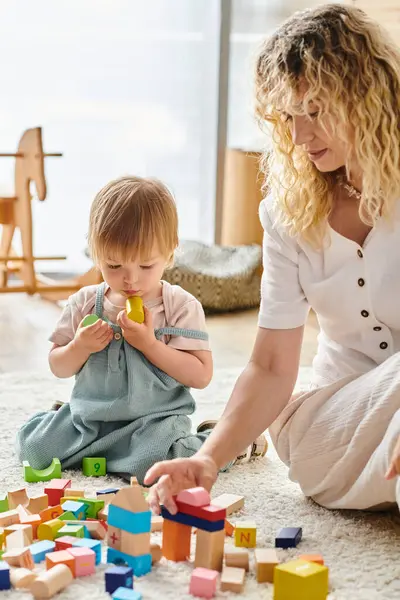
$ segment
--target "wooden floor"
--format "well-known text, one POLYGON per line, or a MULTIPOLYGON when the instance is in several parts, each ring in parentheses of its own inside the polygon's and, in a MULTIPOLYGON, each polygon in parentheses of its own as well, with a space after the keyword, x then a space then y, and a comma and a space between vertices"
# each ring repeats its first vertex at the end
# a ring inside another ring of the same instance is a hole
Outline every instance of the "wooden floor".
MULTIPOLYGON (((48 370, 47 356, 50 346, 48 339, 61 312, 59 307, 38 297, 30 297, 24 294, 0 294, 0 373, 24 370, 48 370)), ((251 353, 257 329, 257 310, 252 310, 208 317, 207 324, 213 350, 215 368, 228 367, 244 367, 251 353)), ((315 353, 318 327, 314 316, 310 315, 305 333, 301 358, 301 365, 310 366, 315 353)))

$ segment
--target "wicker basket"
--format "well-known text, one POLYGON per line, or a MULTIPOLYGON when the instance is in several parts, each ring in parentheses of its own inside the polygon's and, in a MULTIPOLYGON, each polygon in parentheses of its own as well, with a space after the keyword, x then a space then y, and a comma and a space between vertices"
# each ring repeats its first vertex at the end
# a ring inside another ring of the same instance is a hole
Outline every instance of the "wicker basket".
POLYGON ((183 241, 175 255, 174 265, 164 273, 163 278, 172 284, 177 284, 195 296, 202 304, 206 312, 220 312, 257 307, 260 301, 260 286, 262 253, 260 245, 234 246, 227 247, 219 246, 208 246, 200 242, 188 241, 183 241))

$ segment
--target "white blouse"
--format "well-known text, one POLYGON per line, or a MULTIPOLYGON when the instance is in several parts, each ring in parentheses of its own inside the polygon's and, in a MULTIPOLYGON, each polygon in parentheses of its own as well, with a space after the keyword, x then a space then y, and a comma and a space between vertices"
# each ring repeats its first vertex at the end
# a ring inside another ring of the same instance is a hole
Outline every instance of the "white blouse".
POLYGON ((305 324, 310 306, 315 311, 321 329, 318 339, 318 350, 313 363, 312 387, 324 386, 350 374, 364 373, 378 365, 400 349, 400 202, 391 224, 381 218, 371 231, 362 246, 344 237, 328 226, 331 243, 321 250, 314 249, 306 242, 288 235, 283 226, 277 222, 276 211, 272 198, 268 197, 260 203, 260 219, 264 229, 263 254, 264 269, 261 288, 261 303, 258 322, 260 327, 274 329, 287 329, 299 327, 305 324))

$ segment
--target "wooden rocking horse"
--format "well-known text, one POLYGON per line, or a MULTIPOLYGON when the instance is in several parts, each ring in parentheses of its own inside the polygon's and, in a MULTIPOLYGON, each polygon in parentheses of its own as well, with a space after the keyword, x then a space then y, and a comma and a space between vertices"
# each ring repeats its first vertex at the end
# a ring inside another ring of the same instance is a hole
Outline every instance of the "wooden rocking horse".
POLYGON ((65 256, 52 256, 34 257, 33 252, 33 230, 30 183, 34 182, 39 201, 44 201, 46 197, 46 184, 44 166, 44 158, 63 156, 59 153, 44 153, 42 142, 42 131, 39 126, 25 131, 20 140, 17 153, 0 153, 0 157, 15 157, 15 195, 10 197, 0 197, 0 223, 2 227, 0 243, 0 293, 26 292, 31 295, 37 293, 47 299, 54 301, 61 300, 84 286, 100 282, 100 275, 94 267, 81 276, 63 281, 55 281, 38 273, 35 267, 36 261, 65 260, 65 256), (20 230, 22 250, 22 255, 18 255, 12 248, 12 242, 16 229, 20 230), (20 283, 10 285, 9 276, 13 272, 17 277, 20 283))

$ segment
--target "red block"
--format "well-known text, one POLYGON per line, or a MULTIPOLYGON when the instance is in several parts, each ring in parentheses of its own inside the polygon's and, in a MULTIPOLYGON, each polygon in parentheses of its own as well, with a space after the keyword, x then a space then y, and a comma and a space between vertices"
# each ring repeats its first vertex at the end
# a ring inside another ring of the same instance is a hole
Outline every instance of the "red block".
POLYGON ((54 540, 56 545, 55 544, 55 549, 56 551, 65 550, 72 547, 77 540, 77 538, 72 536, 64 536, 57 538, 54 540))
POLYGON ((174 498, 179 512, 206 520, 212 522, 224 520, 226 517, 226 509, 211 505, 203 507, 197 507, 180 501, 174 498))
POLYGON ((47 494, 49 501, 49 506, 59 505, 61 499, 64 495, 64 490, 69 487, 71 487, 71 480, 61 479, 54 479, 50 481, 48 486, 44 488, 44 493, 47 494))

